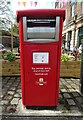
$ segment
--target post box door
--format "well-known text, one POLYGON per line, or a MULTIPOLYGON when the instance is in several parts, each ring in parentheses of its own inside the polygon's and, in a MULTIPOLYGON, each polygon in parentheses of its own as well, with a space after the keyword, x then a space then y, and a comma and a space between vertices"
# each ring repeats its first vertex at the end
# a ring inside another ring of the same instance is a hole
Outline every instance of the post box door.
POLYGON ((58 89, 57 88, 58 84, 57 77, 57 60, 58 54, 57 56, 58 45, 51 45, 49 44, 45 45, 39 44, 41 45, 30 45, 32 46, 26 45, 24 48, 24 52, 25 50, 24 54, 25 72, 25 101, 26 105, 31 106, 55 106, 57 101, 57 97, 56 99, 58 93, 58 89))

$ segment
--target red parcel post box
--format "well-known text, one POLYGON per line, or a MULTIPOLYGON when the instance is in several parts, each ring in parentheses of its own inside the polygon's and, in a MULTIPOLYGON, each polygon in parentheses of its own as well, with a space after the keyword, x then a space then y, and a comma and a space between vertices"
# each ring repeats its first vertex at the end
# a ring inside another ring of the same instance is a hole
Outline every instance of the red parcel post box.
POLYGON ((17 11, 17 20, 19 23, 20 44, 21 64, 21 76, 22 96, 22 101, 24 106, 57 106, 58 104, 59 83, 60 71, 60 57, 61 53, 62 35, 62 30, 63 22, 65 18, 65 10, 59 9, 34 9, 32 10, 21 10, 17 11))

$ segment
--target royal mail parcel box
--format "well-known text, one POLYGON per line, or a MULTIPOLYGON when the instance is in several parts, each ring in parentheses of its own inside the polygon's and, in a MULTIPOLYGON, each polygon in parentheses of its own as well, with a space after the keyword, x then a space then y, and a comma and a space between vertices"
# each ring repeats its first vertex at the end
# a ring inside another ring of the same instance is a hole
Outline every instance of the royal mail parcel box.
POLYGON ((59 9, 34 9, 32 10, 21 10, 17 11, 17 20, 19 24, 20 45, 21 65, 21 76, 22 96, 22 101, 24 106, 57 106, 58 104, 59 83, 60 71, 60 57, 61 53, 62 33, 62 29, 63 23, 65 16, 65 10, 59 9))

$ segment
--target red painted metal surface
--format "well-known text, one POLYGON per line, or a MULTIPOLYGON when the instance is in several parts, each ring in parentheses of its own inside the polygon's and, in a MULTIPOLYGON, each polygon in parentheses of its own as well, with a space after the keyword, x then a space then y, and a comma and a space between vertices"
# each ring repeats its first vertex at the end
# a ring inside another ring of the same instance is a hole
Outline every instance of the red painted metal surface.
POLYGON ((22 95, 22 99, 23 105, 28 106, 57 106, 58 104, 59 85, 60 69, 60 58, 61 52, 62 34, 62 29, 63 21, 65 16, 65 12, 64 10, 60 10, 52 9, 54 10, 36 10, 18 11, 17 13, 17 17, 19 24, 20 43, 20 47, 21 53, 20 51, 21 57, 21 77, 22 95), (26 16, 34 18, 34 17, 40 17, 44 18, 46 16, 47 18, 52 17, 58 16, 56 15, 60 16, 60 22, 59 29, 60 27, 59 36, 59 40, 54 42, 44 43, 36 43, 28 42, 24 41, 23 36, 23 16, 26 16), (35 53, 44 53, 50 57, 47 58, 49 58, 47 62, 42 64, 40 63, 34 63, 34 60, 33 60, 35 53), (39 15, 41 14, 39 13, 44 13, 44 14, 39 15), (43 12, 45 11, 45 13, 43 12), (35 16, 34 15, 35 13, 35 16))
POLYGON ((34 9, 30 10, 23 10, 17 11, 17 20, 18 22, 20 18, 24 16, 27 16, 29 18, 35 18, 33 19, 38 18, 55 18, 53 17, 58 16, 63 17, 63 21, 65 18, 65 10, 63 9, 34 9))
POLYGON ((25 62, 25 90, 26 88, 25 94, 26 98, 25 100, 25 104, 28 106, 37 106, 35 105, 42 106, 52 106, 56 105, 55 95, 59 93, 54 93, 56 92, 57 80, 57 56, 58 58, 57 52, 54 52, 58 50, 58 46, 56 45, 51 45, 47 44, 49 45, 43 44, 45 45, 35 45, 29 46, 31 45, 27 45, 24 47, 24 51, 26 51, 24 55, 26 57, 23 59, 27 60, 25 62), (33 52, 40 52, 38 51, 44 52, 42 53, 47 52, 49 53, 49 64, 33 64, 33 56, 33 52), (43 79, 43 81, 40 80, 43 79))

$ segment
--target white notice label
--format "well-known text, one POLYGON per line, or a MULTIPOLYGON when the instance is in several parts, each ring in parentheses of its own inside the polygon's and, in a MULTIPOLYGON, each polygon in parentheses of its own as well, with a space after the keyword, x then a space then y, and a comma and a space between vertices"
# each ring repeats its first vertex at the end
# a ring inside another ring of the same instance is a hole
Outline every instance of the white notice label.
POLYGON ((49 53, 47 52, 33 52, 33 63, 37 63, 41 64, 45 63, 43 64, 48 64, 49 62, 49 53))

